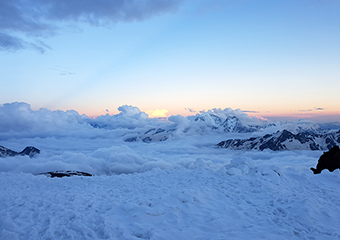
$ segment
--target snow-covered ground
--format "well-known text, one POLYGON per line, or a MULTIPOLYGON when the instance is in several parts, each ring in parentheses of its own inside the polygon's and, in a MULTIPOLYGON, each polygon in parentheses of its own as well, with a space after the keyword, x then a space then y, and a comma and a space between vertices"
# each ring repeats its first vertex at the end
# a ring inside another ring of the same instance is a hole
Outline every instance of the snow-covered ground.
MULTIPOLYGON (((32 158, 25 156, 0 158, 0 240, 31 239, 155 239, 195 239, 199 240, 248 239, 340 239, 340 170, 330 173, 326 170, 315 176, 309 168, 316 165, 322 151, 234 151, 215 147, 217 143, 228 138, 248 138, 252 133, 240 133, 184 132, 187 127, 184 117, 177 117, 178 124, 175 128, 175 134, 166 141, 146 143, 142 142, 124 142, 122 136, 132 131, 144 131, 149 129, 139 122, 144 121, 160 124, 138 112, 134 115, 135 122, 128 118, 131 114, 121 115, 115 120, 116 128, 94 128, 79 120, 80 116, 73 112, 51 112, 47 110, 33 111, 18 103, 15 108, 1 109, 0 145, 19 152, 27 146, 35 146, 42 152, 32 158), (36 174, 56 170, 72 170, 92 173, 93 177, 77 176, 66 178, 52 178, 36 174)), ((109 127, 110 117, 106 115, 105 119, 109 127)))
POLYGON ((330 173, 326 170, 319 175, 313 175, 308 167, 316 165, 320 152, 310 151, 278 152, 244 152, 190 145, 178 142, 164 142, 148 144, 137 143, 98 149, 90 153, 72 152, 65 152, 59 155, 43 153, 31 159, 26 156, 0 159, 0 239, 240 239, 340 239, 340 197, 340 170, 330 173), (97 175, 90 177, 50 178, 43 175, 32 175, 47 170, 67 170, 65 167, 71 170, 86 170, 97 175))

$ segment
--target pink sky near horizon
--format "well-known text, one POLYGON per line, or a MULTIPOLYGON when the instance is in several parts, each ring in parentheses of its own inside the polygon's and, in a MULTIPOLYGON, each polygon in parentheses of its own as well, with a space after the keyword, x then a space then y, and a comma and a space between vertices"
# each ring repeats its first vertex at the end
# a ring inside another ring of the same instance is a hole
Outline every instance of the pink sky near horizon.
MULTIPOLYGON (((307 111, 301 111, 281 113, 257 112, 251 112, 244 110, 246 111, 242 111, 248 115, 248 116, 271 121, 295 121, 301 119, 309 120, 317 122, 340 122, 340 111, 311 110, 307 111)), ((206 111, 204 110, 199 110, 190 112, 189 109, 183 109, 178 111, 174 110, 170 111, 166 109, 152 109, 148 110, 140 109, 140 111, 147 113, 149 116, 149 118, 153 118, 162 117, 167 118, 172 115, 181 115, 185 117, 192 115, 200 114, 200 111, 206 111)), ((101 114, 88 114, 85 112, 79 112, 80 114, 84 114, 91 118, 95 118, 101 115, 107 115, 105 114, 114 115, 119 114, 119 110, 111 111, 105 111, 103 109, 101 114)))

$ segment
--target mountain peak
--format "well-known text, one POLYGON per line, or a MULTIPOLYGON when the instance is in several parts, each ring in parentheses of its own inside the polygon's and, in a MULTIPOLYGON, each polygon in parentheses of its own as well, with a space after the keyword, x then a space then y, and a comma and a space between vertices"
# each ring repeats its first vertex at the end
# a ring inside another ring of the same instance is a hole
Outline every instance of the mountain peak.
POLYGON ((20 156, 28 155, 29 157, 33 157, 35 155, 40 153, 40 150, 34 147, 30 146, 26 147, 25 149, 20 152, 17 152, 9 149, 2 146, 0 146, 0 157, 8 157, 22 155, 20 156))

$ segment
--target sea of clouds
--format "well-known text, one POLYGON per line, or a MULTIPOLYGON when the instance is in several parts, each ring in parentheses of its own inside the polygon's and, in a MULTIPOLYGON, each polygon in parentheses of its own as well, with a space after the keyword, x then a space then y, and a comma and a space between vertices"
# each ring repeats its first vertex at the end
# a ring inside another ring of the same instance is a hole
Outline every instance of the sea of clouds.
MULTIPOLYGON (((52 136, 56 137, 63 136, 69 136, 71 131, 73 136, 84 136, 93 137, 94 135, 101 136, 104 128, 106 133, 107 132, 120 134, 148 130, 151 128, 171 128, 179 134, 183 132, 194 133, 205 133, 211 130, 209 123, 196 122, 195 118, 200 115, 186 117, 179 115, 171 116, 166 120, 154 118, 150 118, 145 112, 141 112, 137 107, 125 105, 118 108, 121 113, 114 115, 105 114, 95 118, 90 118, 85 115, 81 115, 77 112, 73 110, 63 111, 52 111, 44 108, 34 111, 28 103, 18 102, 7 103, 0 106, 0 116, 1 120, 0 131, 2 140, 16 136, 25 137, 45 137, 52 136)), ((201 114, 211 113, 221 117, 236 116, 244 122, 251 123, 262 124, 260 120, 250 117, 239 110, 227 109, 218 109, 210 110, 201 114)))
POLYGON ((33 156, 0 157, 0 239, 173 239, 226 239, 338 239, 340 235, 338 228, 339 217, 337 213, 340 207, 338 196, 340 179, 338 170, 331 173, 326 170, 315 176, 309 168, 316 165, 322 151, 239 151, 217 148, 217 142, 231 138, 242 138, 269 133, 288 126, 297 131, 301 129, 314 129, 306 120, 295 123, 276 123, 258 131, 245 133, 227 132, 211 127, 212 122, 195 121, 196 117, 206 117, 209 121, 209 114, 224 116, 237 116, 245 124, 269 124, 264 121, 251 118, 238 110, 224 109, 213 109, 194 116, 172 116, 167 119, 155 119, 133 106, 120 106, 118 114, 90 118, 75 111, 53 111, 42 109, 35 111, 26 103, 9 103, 0 107, 0 145, 19 152, 27 146, 37 147, 42 152, 33 156), (169 137, 164 141, 125 141, 127 137, 146 134, 151 129, 169 130, 169 137), (50 178, 43 173, 51 171, 80 171, 90 173, 93 177, 76 176, 67 178, 50 178))
MULTIPOLYGON (((46 109, 32 110, 30 104, 17 102, 4 104, 0 108, 0 145, 19 152, 27 146, 33 146, 41 150, 41 153, 31 158, 27 156, 19 156, 0 159, 0 172, 24 172, 36 174, 50 171, 63 170, 85 171, 95 175, 105 175, 137 173, 145 172, 154 169, 174 169, 202 167, 217 170, 228 164, 236 155, 248 159, 271 159, 289 156, 293 158, 306 157, 317 158, 320 152, 307 152, 305 156, 294 152, 274 153, 270 151, 258 152, 240 152, 217 148, 216 143, 229 138, 246 138, 270 132, 271 133, 289 124, 277 124, 255 133, 246 133, 224 132, 223 130, 210 128, 209 122, 195 121, 196 117, 206 114, 213 114, 223 118, 230 116, 236 116, 245 124, 268 124, 265 121, 253 118, 239 110, 225 109, 214 109, 192 116, 185 117, 180 115, 172 116, 166 119, 149 118, 147 114, 141 111, 137 107, 125 105, 118 108, 120 112, 115 115, 103 115, 96 118, 90 118, 73 110, 65 111, 53 111, 46 109), (131 142, 123 141, 128 137, 147 132, 151 129, 166 129, 170 132, 167 141, 145 143, 141 141, 131 142)), ((310 124, 300 120, 296 125, 289 123, 295 128, 310 124)))

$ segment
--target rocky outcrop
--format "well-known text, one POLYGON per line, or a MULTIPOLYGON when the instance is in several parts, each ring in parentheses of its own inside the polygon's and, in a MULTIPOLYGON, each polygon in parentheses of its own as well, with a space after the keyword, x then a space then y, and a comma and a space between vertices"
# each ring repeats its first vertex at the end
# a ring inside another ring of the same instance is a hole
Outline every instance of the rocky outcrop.
POLYGON ((35 155, 40 153, 40 150, 34 147, 30 146, 26 147, 25 149, 20 152, 17 152, 9 149, 2 146, 0 146, 0 157, 11 157, 20 155, 23 156, 28 155, 29 157, 33 157, 35 155))
POLYGON ((321 173, 322 170, 326 169, 332 172, 336 169, 340 169, 340 151, 339 146, 335 146, 332 148, 327 152, 324 152, 319 159, 317 164, 316 169, 312 167, 310 169, 314 172, 312 173, 317 174, 321 173))
POLYGON ((61 178, 63 177, 80 176, 93 176, 92 174, 84 172, 78 171, 50 171, 52 172, 41 173, 37 175, 44 175, 48 176, 52 178, 57 177, 61 178))
POLYGON ((222 148, 226 148, 236 150, 258 150, 262 151, 268 149, 275 151, 286 150, 326 150, 330 149, 336 145, 340 143, 340 131, 335 132, 331 132, 323 134, 319 134, 311 132, 301 132, 297 134, 293 134, 292 132, 285 130, 279 131, 273 134, 267 134, 262 137, 255 137, 247 139, 230 139, 219 143, 216 145, 222 148))
POLYGON ((155 142, 166 141, 174 130, 175 129, 166 130, 162 128, 154 128, 150 129, 144 133, 137 136, 131 136, 124 139, 125 142, 132 142, 141 141, 146 143, 155 142))

